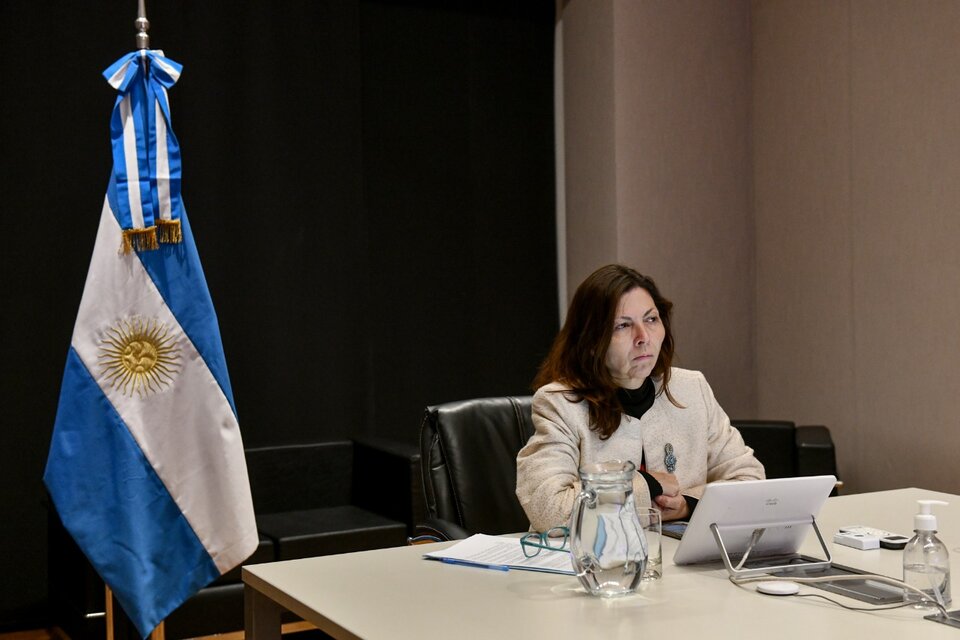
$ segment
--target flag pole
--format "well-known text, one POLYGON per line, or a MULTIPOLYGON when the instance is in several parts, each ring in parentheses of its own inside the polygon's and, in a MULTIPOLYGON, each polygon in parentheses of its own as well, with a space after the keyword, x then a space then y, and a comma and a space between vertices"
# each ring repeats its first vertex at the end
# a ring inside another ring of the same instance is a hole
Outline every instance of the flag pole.
MULTIPOLYGON (((138 0, 138 16, 135 23, 137 29, 136 40, 136 48, 141 51, 141 55, 145 55, 145 53, 150 47, 148 31, 150 24, 146 16, 145 4, 145 0, 138 0)), ((107 640, 114 640, 114 633, 112 621, 112 593, 108 586, 107 591, 108 605, 107 640)), ((149 635, 149 640, 165 640, 165 623, 162 619, 149 635)), ((146 64, 145 58, 143 63, 146 64)))
MULTIPOLYGON (((137 49, 140 50, 142 56, 150 48, 148 31, 150 24, 146 17, 145 0, 138 0, 138 17, 135 23, 137 29, 136 42, 137 49)), ((165 640, 165 621, 161 620, 149 635, 149 640, 165 640)), ((108 636, 108 640, 114 640, 108 636)), ((145 57, 143 63, 146 64, 145 57)))
POLYGON ((107 585, 105 585, 105 614, 106 640, 114 640, 115 636, 114 627, 113 597, 111 588, 107 585))
POLYGON ((138 17, 135 23, 138 32, 136 36, 136 49, 143 50, 149 49, 149 36, 147 32, 149 28, 150 24, 146 17, 145 0, 138 0, 138 17))

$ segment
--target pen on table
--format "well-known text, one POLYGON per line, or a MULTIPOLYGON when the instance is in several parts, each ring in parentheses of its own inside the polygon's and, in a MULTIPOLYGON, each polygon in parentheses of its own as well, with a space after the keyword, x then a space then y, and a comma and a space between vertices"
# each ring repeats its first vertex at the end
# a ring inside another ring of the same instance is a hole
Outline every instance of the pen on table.
POLYGON ((509 566, 505 565, 490 564, 480 563, 452 558, 439 558, 443 563, 480 568, 502 571, 509 571, 509 566))

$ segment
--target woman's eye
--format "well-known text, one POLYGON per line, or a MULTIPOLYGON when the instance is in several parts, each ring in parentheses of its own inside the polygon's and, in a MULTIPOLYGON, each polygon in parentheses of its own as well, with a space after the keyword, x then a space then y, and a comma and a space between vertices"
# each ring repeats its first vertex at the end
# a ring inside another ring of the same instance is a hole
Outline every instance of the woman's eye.
POLYGON ((657 316, 650 316, 645 319, 646 322, 651 323, 655 323, 659 321, 659 317, 657 316))
POLYGON ((614 330, 617 331, 627 328, 629 325, 629 323, 623 322, 624 323, 619 323, 615 325, 614 330))

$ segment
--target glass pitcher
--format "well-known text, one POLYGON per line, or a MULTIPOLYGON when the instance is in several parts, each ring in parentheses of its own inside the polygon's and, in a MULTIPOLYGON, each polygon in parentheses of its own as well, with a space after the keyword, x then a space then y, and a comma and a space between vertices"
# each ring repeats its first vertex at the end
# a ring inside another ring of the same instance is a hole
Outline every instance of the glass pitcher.
POLYGON ((585 465, 579 470, 582 488, 574 503, 570 527, 570 541, 573 566, 581 583, 590 594, 606 597, 625 595, 635 591, 643 575, 648 555, 647 543, 635 507, 632 484, 635 468, 633 462, 614 460, 585 465))

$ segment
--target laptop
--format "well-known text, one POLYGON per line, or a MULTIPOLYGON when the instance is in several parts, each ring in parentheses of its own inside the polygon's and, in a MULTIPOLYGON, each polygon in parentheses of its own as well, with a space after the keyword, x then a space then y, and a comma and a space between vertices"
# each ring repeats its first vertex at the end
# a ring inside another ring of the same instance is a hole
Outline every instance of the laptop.
POLYGON ((837 479, 832 475, 813 476, 732 482, 720 482, 708 484, 683 534, 673 559, 675 564, 682 565, 722 560, 721 551, 711 526, 716 523, 729 559, 739 558, 750 548, 749 559, 760 559, 796 555, 805 538, 813 531, 811 523, 819 512, 835 485, 837 479))

